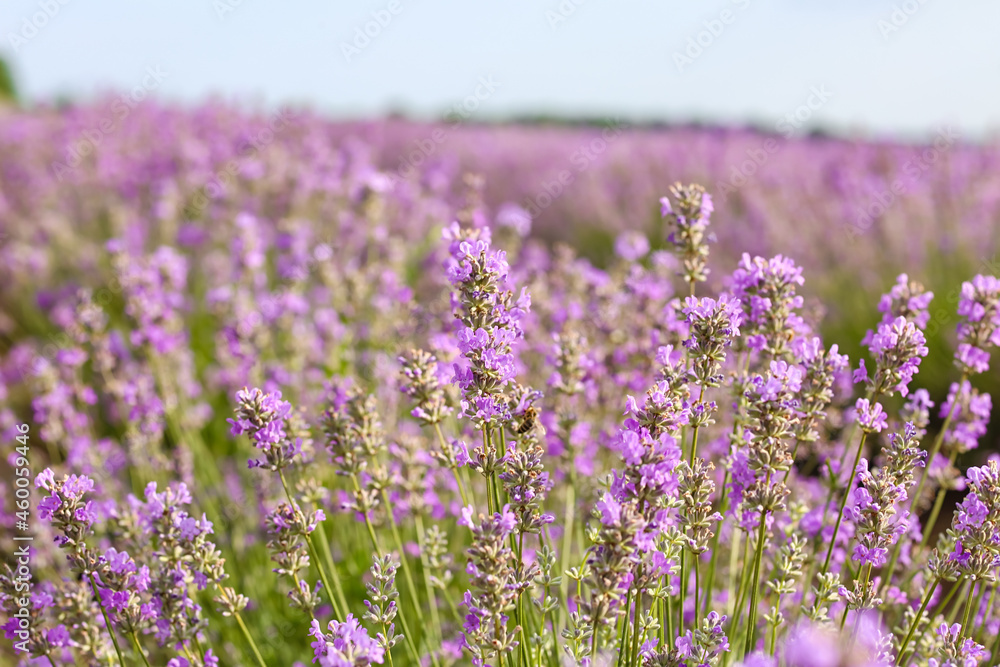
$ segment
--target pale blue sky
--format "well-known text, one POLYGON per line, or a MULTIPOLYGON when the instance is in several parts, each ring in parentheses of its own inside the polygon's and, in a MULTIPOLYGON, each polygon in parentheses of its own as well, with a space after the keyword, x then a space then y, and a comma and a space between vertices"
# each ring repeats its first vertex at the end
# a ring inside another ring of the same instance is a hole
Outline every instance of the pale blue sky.
POLYGON ((499 84, 491 95, 483 87, 474 118, 497 119, 520 112, 622 117, 640 120, 702 120, 712 122, 756 122, 770 127, 808 101, 811 87, 824 87, 831 95, 809 114, 808 125, 846 131, 919 137, 947 122, 967 136, 997 136, 1000 125, 1000 1, 989 0, 561 0, 573 13, 554 23, 560 0, 145 0, 8 0, 0 3, 0 52, 10 60, 22 92, 31 101, 60 95, 91 96, 98 90, 131 88, 141 83, 149 66, 168 74, 154 93, 171 100, 199 101, 213 94, 264 105, 303 101, 335 117, 373 116, 397 108, 419 116, 439 115, 475 91, 481 76, 499 84), (348 61, 342 50, 379 10, 390 22, 348 61), (706 20, 720 34, 700 36, 706 48, 681 68, 674 57, 704 30, 706 20), (47 4, 59 9, 33 37, 18 43, 28 21, 47 4), (898 30, 887 32, 895 6, 913 12, 897 14, 898 30), (235 6, 221 18, 217 10, 225 4, 235 6))

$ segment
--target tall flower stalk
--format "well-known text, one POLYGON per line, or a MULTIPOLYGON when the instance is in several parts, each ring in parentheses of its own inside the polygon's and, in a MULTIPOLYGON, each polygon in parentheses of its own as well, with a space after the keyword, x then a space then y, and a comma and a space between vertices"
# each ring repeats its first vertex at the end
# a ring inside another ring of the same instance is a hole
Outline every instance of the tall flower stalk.
MULTIPOLYGON (((0 521, 16 539, 10 561, 0 572, 1 628, 25 663, 215 667, 223 663, 348 665, 554 667, 565 661, 592 667, 890 665, 975 667, 999 649, 1000 473, 988 456, 965 472, 971 450, 988 444, 992 399, 977 386, 1000 336, 1000 282, 977 275, 959 293, 954 384, 920 386, 923 359, 948 341, 933 329, 949 317, 911 275, 901 275, 877 304, 881 319, 863 339, 864 361, 853 363, 815 332, 842 330, 844 312, 802 292, 806 271, 790 257, 731 253, 709 262, 710 220, 735 209, 698 186, 674 186, 661 211, 668 238, 625 225, 583 254, 559 241, 552 225, 571 202, 492 205, 504 188, 443 159, 387 175, 360 141, 338 139, 320 119, 308 117, 201 202, 196 185, 260 124, 231 113, 201 113, 195 126, 135 109, 136 132, 117 133, 66 182, 35 178, 20 166, 52 151, 31 149, 0 123, 1 219, 8 273, 0 350, 0 427, 10 444, 0 521), (140 170, 108 147, 169 136, 171 152, 150 151, 140 170), (82 213, 100 222, 67 235, 61 223, 82 213), (236 398, 227 440, 225 396, 236 398), (52 207, 32 227, 38 200, 52 207)), ((738 194, 745 230, 757 234, 760 201, 747 190, 738 194)), ((34 122, 13 122, 15 135, 36 136, 34 122)))

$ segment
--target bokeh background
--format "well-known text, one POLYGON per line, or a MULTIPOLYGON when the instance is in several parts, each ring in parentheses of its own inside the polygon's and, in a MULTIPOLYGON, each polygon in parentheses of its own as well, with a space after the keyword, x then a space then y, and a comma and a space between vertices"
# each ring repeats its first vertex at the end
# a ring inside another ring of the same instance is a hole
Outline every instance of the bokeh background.
POLYGON ((480 77, 492 77, 500 85, 468 120, 495 121, 519 117, 604 118, 620 115, 633 121, 757 124, 769 129, 804 102, 812 86, 824 86, 833 93, 806 125, 850 135, 924 138, 945 121, 954 124, 965 137, 986 138, 1000 123, 1000 91, 995 84, 1000 58, 993 28, 1000 19, 1000 7, 988 0, 847 0, 835 3, 804 0, 623 1, 579 0, 513 0, 504 3, 404 0, 377 0, 331 3, 314 0, 192 0, 188 2, 105 0, 6 0, 0 8, 4 52, 13 66, 24 100, 91 99, 101 89, 126 90, 139 84, 147 67, 158 67, 168 75, 155 89, 156 98, 193 104, 214 96, 274 106, 290 102, 310 104, 332 118, 379 117, 394 110, 426 119, 439 116, 472 93, 480 77))
MULTIPOLYGON (((364 236, 371 191, 382 195, 400 245, 433 256, 428 234, 462 206, 471 174, 482 175, 484 205, 493 217, 549 245, 569 244, 599 267, 610 266, 622 234, 643 234, 653 250, 666 245, 658 200, 675 181, 702 183, 714 199, 709 289, 723 286, 743 253, 790 256, 805 269, 806 308, 825 336, 855 361, 864 354, 860 341, 879 322, 878 301, 903 271, 935 292, 927 334, 930 351, 915 382, 940 406, 957 374, 951 363, 959 286, 977 273, 1000 274, 1000 7, 996 0, 646 0, 510 0, 495 3, 419 0, 355 0, 351 2, 236 0, 2 0, 0 8, 0 378, 10 384, 28 342, 58 351, 69 299, 81 284, 106 297, 117 276, 106 242, 113 237, 144 252, 161 244, 179 249, 192 266, 183 336, 192 348, 190 373, 201 378, 218 369, 220 317, 208 298, 231 243, 246 251, 257 228, 288 242, 280 251, 298 259, 329 228, 352 230, 351 242, 326 239, 332 257, 364 236), (260 228, 238 222, 246 210, 260 218, 260 228), (247 138, 260 142, 247 158, 247 138), (278 117, 288 121, 265 136, 278 117)), ((213 461, 241 459, 222 417, 231 414, 233 391, 215 376, 202 398, 216 419, 197 432, 213 461)), ((390 332, 395 281, 348 286, 369 297, 352 315, 362 322, 369 314, 390 332)), ((0 427, 29 410, 39 396, 27 383, 0 397, 0 427)), ((349 333, 322 307, 313 325, 344 349, 353 345, 349 333)), ((962 467, 1000 448, 997 418, 962 467)), ((103 304, 118 324, 128 321, 120 288, 103 304)), ((1000 378, 994 370, 974 378, 978 389, 1000 396, 1000 378)), ((274 585, 248 577, 248 594, 265 602, 274 585)), ((216 478, 201 484, 241 510, 216 478)), ((271 567, 258 547, 246 571, 271 567)), ((110 422, 102 434, 118 441, 126 432, 110 422)), ((405 277, 415 283, 424 267, 407 265, 405 277)), ((216 466, 199 466, 195 475, 216 475, 216 466)), ((283 627, 264 617, 259 628, 283 627)))
MULTIPOLYGON (((288 106, 307 110, 332 146, 361 141, 373 162, 394 175, 426 171, 451 184, 468 170, 484 175, 489 206, 516 205, 533 215, 533 234, 550 242, 568 241, 599 264, 611 256, 615 236, 634 228, 660 243, 656 200, 674 180, 701 182, 716 198, 714 270, 721 280, 742 253, 789 254, 806 267, 807 292, 825 313, 825 334, 856 357, 862 333, 877 321, 877 298, 902 270, 935 290, 930 355, 920 379, 939 398, 948 390, 951 321, 961 280, 1000 268, 997 233, 1000 228, 1000 44, 995 37, 1000 5, 989 0, 931 1, 849 0, 837 3, 791 0, 720 0, 708 3, 577 0, 514 0, 503 3, 424 2, 406 0, 351 2, 231 0, 132 3, 124 0, 7 0, 1 7, 0 81, 8 131, 19 113, 88 116, 97 122, 125 100, 133 113, 120 124, 156 132, 156 109, 217 110, 250 118, 288 106)), ((142 151, 117 131, 104 144, 142 151)), ((13 143, 25 128, 8 133, 7 159, 14 159, 13 143)), ((53 197, 72 197, 74 186, 61 182, 53 197)), ((993 375, 981 379, 985 391, 1000 388, 993 375)), ((3 188, 21 187, 8 177, 3 188)))

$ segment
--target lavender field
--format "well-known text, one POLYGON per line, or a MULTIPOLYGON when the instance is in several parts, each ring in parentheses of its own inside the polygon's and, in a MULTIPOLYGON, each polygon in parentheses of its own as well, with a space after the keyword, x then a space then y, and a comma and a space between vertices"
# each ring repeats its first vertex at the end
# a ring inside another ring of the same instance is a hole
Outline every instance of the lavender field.
POLYGON ((1000 336, 1000 145, 965 139, 946 127, 922 145, 704 127, 636 127, 618 120, 578 125, 404 121, 335 122, 297 108, 259 114, 214 102, 188 108, 103 102, 0 112, 0 425, 4 449, 0 590, 6 639, 0 664, 133 666, 593 665, 795 667, 1000 665, 1000 448, 989 395, 1000 389, 993 353, 1000 336))

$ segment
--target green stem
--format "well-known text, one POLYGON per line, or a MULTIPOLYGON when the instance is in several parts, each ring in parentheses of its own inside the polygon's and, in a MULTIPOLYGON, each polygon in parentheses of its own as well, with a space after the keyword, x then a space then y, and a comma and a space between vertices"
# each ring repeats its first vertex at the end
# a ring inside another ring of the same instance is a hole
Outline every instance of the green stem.
POLYGON ((791 464, 786 471, 783 479, 783 483, 787 483, 791 471, 794 467, 795 460, 800 444, 800 439, 796 438, 795 444, 791 453, 791 464))
POLYGON ((656 601, 657 618, 659 622, 658 636, 660 648, 666 646, 666 637, 667 633, 666 628, 666 597, 661 588, 660 595, 656 601))
MULTIPOLYGON (((498 512, 506 504, 509 499, 506 493, 498 479, 495 483, 495 488, 499 496, 498 501, 501 500, 504 502, 498 503, 498 512), (499 495, 502 491, 502 495, 499 495)), ((504 429, 501 427, 498 431, 500 440, 499 451, 501 459, 506 456, 506 442, 504 429)))
POLYGON ((407 591, 411 599, 414 608, 419 614, 420 606, 420 599, 417 592, 397 524, 387 491, 383 488, 381 493, 386 509, 386 513, 389 518, 391 531, 395 545, 399 552, 400 556, 400 560, 407 586, 407 591))
POLYGON ((136 651, 141 657, 143 662, 146 667, 150 667, 148 660, 140 645, 136 631, 133 629, 130 634, 136 651))
POLYGON ((781 595, 779 591, 774 608, 772 627, 771 632, 769 654, 774 655, 775 653, 776 638, 778 625, 778 615, 780 612, 781 595))
MULTIPOLYGON (((464 508, 470 505, 469 497, 466 493, 462 479, 457 466, 450 466, 449 468, 452 472, 455 478, 464 508)), ((449 452, 450 449, 444 437, 439 423, 435 423, 434 426, 443 452, 449 452)))
MULTIPOLYGON (((493 512, 500 512, 503 507, 500 496, 499 487, 500 485, 495 468, 487 479, 488 487, 492 486, 493 512)), ((492 440, 492 429, 485 428, 482 430, 484 443, 484 450, 489 452, 493 449, 492 440)), ((504 446, 503 437, 503 433, 501 429, 501 446, 504 446)), ((506 455, 501 451, 500 456, 506 455)))
POLYGON ((576 472, 571 464, 570 469, 570 483, 566 490, 566 496, 564 514, 564 529, 561 562, 560 583, 560 593, 564 606, 568 602, 569 578, 566 574, 568 570, 573 542, 573 525, 575 521, 575 502, 576 472))
POLYGON ((414 519, 420 545, 420 558, 425 590, 430 608, 431 621, 436 633, 436 636, 439 640, 443 638, 443 628, 441 623, 437 600, 431 580, 430 567, 424 551, 425 537, 425 532, 422 517, 419 513, 415 513, 414 519))
MULTIPOLYGON (((339 608, 338 604, 324 568, 321 562, 311 534, 307 533, 304 536, 307 543, 311 558, 315 564, 321 579, 333 606, 335 611, 341 619, 346 617, 339 608)), ((279 469, 278 471, 280 480, 291 507, 296 514, 300 514, 301 510, 291 494, 286 480, 283 471, 279 469)))
MULTIPOLYGON (((393 661, 391 649, 385 651, 385 656, 386 656, 389 667, 393 667, 393 661)), ((384 636, 389 637, 390 635, 388 628, 385 624, 382 624, 384 636)))
MULTIPOLYGON (((938 490, 932 510, 924 526, 920 547, 922 549, 927 545, 944 502, 947 489, 942 486, 938 490)), ((954 466, 958 453, 957 448, 949 455, 949 466, 954 466)))
MULTIPOLYGON (((400 605, 398 616, 403 630, 404 640, 413 661, 416 665, 420 663, 419 654, 415 645, 412 632, 410 630, 406 617, 400 605)), ((433 658, 433 652, 431 652, 433 658)))
MULTIPOLYGON (((838 485, 832 467, 828 460, 827 468, 830 472, 829 487, 826 500, 823 506, 824 510, 820 533, 821 534, 825 531, 826 525, 826 509, 832 500, 838 485)), ((851 425, 844 440, 845 443, 850 443, 858 426, 857 419, 851 425)), ((849 447, 845 445, 844 451, 842 452, 839 464, 839 471, 842 472, 849 451, 849 447)), ((873 388, 866 394, 866 399, 870 402, 876 400, 878 395, 873 388)), ((810 586, 815 572, 810 567, 809 575, 804 583, 807 591, 810 586)), ((853 480, 854 468, 850 474, 853 480)))
POLYGON ((749 655, 752 651, 754 644, 757 616, 759 577, 763 554, 763 549, 766 527, 766 512, 761 512, 760 525, 753 569, 753 581, 750 591, 750 606, 748 612, 748 626, 745 647, 745 655, 749 655))
MULTIPOLYGON (((994 583, 992 587, 992 591, 977 634, 982 636, 989 616, 993 608, 998 587, 998 583, 994 583)), ((997 654, 990 654, 995 656, 997 654)))
MULTIPOLYGON (((695 581, 695 597, 694 618, 693 627, 697 630, 700 626, 700 564, 698 555, 692 553, 692 557, 694 569, 695 581)), ((706 594, 706 598, 710 598, 710 590, 706 594)))
POLYGON ((343 620, 342 610, 349 609, 338 572, 332 556, 332 551, 329 545, 329 539, 322 523, 320 526, 320 533, 322 538, 319 542, 322 548, 327 567, 331 576, 339 604, 334 604, 334 611, 337 616, 338 620, 343 620))
MULTIPOLYGON (((975 597, 975 600, 973 604, 973 608, 976 612, 978 614, 982 606, 982 602, 987 588, 986 582, 980 582, 978 593, 975 597)), ((975 628, 970 628, 970 630, 965 632, 965 637, 974 638, 976 634, 975 628)), ((984 621, 988 614, 988 610, 983 612, 984 621)), ((975 626, 975 619, 973 618, 972 626, 975 626)))
POLYGON ((249 631, 240 613, 235 611, 234 616, 242 632, 250 645, 259 666, 262 667, 266 667, 266 664, 261 654, 257 645, 249 631))
MULTIPOLYGON (((742 583, 742 578, 737 582, 737 573, 741 571, 737 566, 740 550, 740 542, 743 536, 743 532, 734 526, 732 541, 730 548, 730 559, 728 575, 727 595, 728 613, 729 618, 734 618, 734 613, 737 608, 736 603, 737 599, 740 594, 739 587, 742 583)), ((742 562, 746 561, 747 548, 744 544, 744 558, 742 562)))
POLYGON ((596 659, 598 647, 598 628, 600 620, 600 616, 595 614, 592 623, 591 649, 590 653, 592 661, 596 659))
MULTIPOLYGON (((826 510, 833 498, 838 486, 838 479, 839 473, 835 476, 831 465, 827 461, 827 468, 829 472, 829 487, 825 503, 819 535, 822 535, 826 527, 826 510)), ((810 565, 804 584, 806 593, 811 586, 815 573, 815 559, 810 565)), ((856 419, 852 424, 843 442, 848 443, 852 440, 858 425, 856 419)), ((840 461, 839 472, 842 472, 850 448, 845 446, 840 461)), ((870 402, 877 399, 877 394, 872 387, 866 397, 870 402)), ((825 573, 835 540, 833 540, 830 546, 823 572, 825 573)), ((860 453, 863 448, 864 436, 863 437, 856 456, 856 461, 860 461, 860 453)), ((849 480, 853 480, 857 463, 851 470, 849 480)), ((839 529, 842 513, 842 509, 838 516, 837 523, 839 529)))
POLYGON ((973 605, 973 598, 976 587, 976 580, 969 580, 971 581, 968 594, 965 605, 965 610, 961 626, 960 636, 959 640, 964 639, 967 633, 969 618, 973 605))
MULTIPOLYGON (((947 622, 950 626, 957 616, 959 608, 961 607, 961 597, 963 597, 971 584, 971 580, 966 580, 961 587, 961 592, 958 598, 953 605, 951 610, 948 615, 947 622)), ((944 608, 942 605, 942 612, 944 608)))
POLYGON ((499 514, 503 510, 505 503, 502 502, 500 492, 501 482, 494 472, 493 485, 495 511, 499 514))
POLYGON ((181 645, 181 649, 187 657, 190 664, 195 665, 199 663, 191 651, 190 647, 186 643, 181 645))
MULTIPOLYGON (((750 551, 751 537, 748 531, 743 550, 742 568, 735 598, 730 600, 730 611, 731 625, 729 635, 732 639, 731 645, 738 645, 737 637, 742 637, 742 627, 743 615, 735 613, 743 607, 749 584, 753 558, 750 558, 750 551)), ((731 650, 724 658, 724 664, 728 664, 728 660, 732 654, 731 650)))
POLYGON ((673 631, 673 620, 672 597, 668 595, 665 599, 666 615, 666 639, 671 649, 674 647, 674 642, 675 634, 673 631))
MULTIPOLYGON (((419 654, 414 643, 414 638, 409 628, 402 605, 398 605, 398 615, 403 631, 404 641, 411 655, 411 657, 416 663, 420 663, 419 654)), ((369 537, 377 556, 381 558, 385 555, 380 546, 368 511, 362 512, 369 537)), ((356 491, 360 493, 360 486, 356 474, 352 473, 351 478, 356 491)))
POLYGON ((686 586, 688 574, 686 567, 686 551, 682 550, 680 558, 681 562, 681 567, 679 585, 679 599, 678 622, 678 634, 683 635, 685 626, 684 617, 684 613, 686 593, 687 586, 686 586))
MULTIPOLYGON (((378 540, 368 511, 366 508, 362 513, 367 531, 372 544, 377 554, 381 557, 383 552, 378 540)), ((355 491, 360 497, 361 493, 361 487, 358 479, 356 473, 352 473, 351 478, 355 491)))
POLYGON ((916 629, 919 625, 932 596, 940 580, 936 577, 925 595, 921 605, 911 624, 910 628, 900 647, 896 661, 897 666, 902 664, 906 649, 916 629))
POLYGON ((634 664, 638 657, 639 641, 640 638, 641 616, 643 592, 640 588, 636 598, 632 636, 632 645, 630 655, 630 665, 634 664))
MULTIPOLYGON (((709 613, 712 599, 712 593, 715 581, 716 567, 721 530, 721 523, 717 528, 712 539, 711 552, 707 581, 706 582, 706 593, 703 614, 707 615, 709 613)), ((725 517, 728 504, 728 496, 726 493, 726 489, 729 479, 729 469, 725 471, 723 482, 721 489, 722 497, 719 513, 725 517)))
MULTIPOLYGON (((851 425, 846 438, 845 441, 849 443, 853 438, 855 432, 859 425, 859 423, 856 418, 855 420, 851 425)), ((870 404, 878 399, 880 392, 877 392, 873 386, 867 394, 866 397, 870 404)), ((840 468, 842 469, 847 457, 849 449, 845 447, 845 449, 841 456, 840 463, 840 468)), ((828 498, 829 503, 830 498, 828 498)))
MULTIPOLYGON (((958 401, 957 395, 935 439, 925 461, 923 473, 911 498, 910 509, 911 513, 916 514, 917 502, 918 504, 930 470, 932 461, 941 448, 945 434, 952 421, 958 401)), ((888 566, 883 570, 883 587, 887 588, 891 583, 895 568, 900 557, 903 540, 896 541, 888 566)), ((967 381, 967 374, 963 373, 959 382, 959 388, 967 381)), ((925 536, 931 530, 925 526, 925 536)), ((921 545, 925 544, 925 539, 922 539, 921 545)))
MULTIPOLYGON (((245 638, 250 645, 259 666, 266 667, 265 663, 255 641, 246 626, 239 611, 232 607, 233 611, 233 615, 237 622, 245 638)), ((222 596, 228 603, 232 603, 232 599, 229 596, 228 590, 217 583, 217 588, 222 596)))
POLYGON ((627 653, 628 641, 629 619, 629 613, 631 606, 631 602, 633 590, 631 585, 627 592, 625 610, 622 616, 622 622, 621 632, 618 643, 619 650, 616 662, 616 667, 623 667, 624 659, 627 653))
POLYGON ((105 623, 112 641, 121 667, 125 667, 125 662, 112 625, 99 595, 94 574, 90 572, 89 577, 93 593, 101 611, 105 623))
MULTIPOLYGON (((545 636, 546 622, 547 611, 543 605, 537 630, 537 634, 540 638, 545 636)), ((558 637, 553 637, 552 650, 550 657, 550 664, 558 664, 558 653, 556 650, 556 645, 558 641, 558 637)), ((541 664, 544 647, 544 643, 539 643, 538 650, 538 663, 541 664)), ((546 597, 551 593, 547 583, 542 589, 542 599, 544 603, 546 597)))
MULTIPOLYGON (((522 638, 519 644, 519 651, 524 667, 530 666, 530 659, 527 646, 527 635, 526 631, 527 623, 523 602, 523 591, 518 593, 515 609, 516 615, 515 622, 515 626, 520 628, 522 638)), ((517 563, 519 568, 523 565, 523 543, 524 533, 519 531, 516 549, 517 563)))
POLYGON ((346 615, 338 609, 339 605, 336 599, 334 591, 330 584, 327 574, 319 558, 319 554, 311 535, 307 534, 305 538, 312 558, 315 562, 324 587, 326 588, 335 613, 346 619, 346 615))
POLYGON ((855 474, 855 471, 859 463, 864 446, 868 433, 864 431, 858 447, 853 466, 851 468, 847 483, 847 487, 844 492, 840 505, 836 522, 824 563, 823 567, 820 574, 826 574, 828 571, 840 526, 842 522, 844 510, 848 501, 855 474))
MULTIPOLYGON (((693 467, 697 449, 699 429, 698 424, 693 427, 692 443, 690 455, 690 465, 693 467)), ((705 390, 704 385, 701 385, 699 397, 697 404, 701 404, 703 401, 705 390)))
POLYGON ((454 618, 459 624, 464 620, 464 616, 458 609, 452 597, 445 588, 442 592, 444 599, 454 618))
POLYGON ((939 602, 936 607, 941 615, 946 610, 949 604, 956 595, 957 592, 962 588, 962 584, 956 582, 942 601, 939 602))
MULTIPOLYGON (((942 445, 945 434, 950 425, 955 413, 955 410, 959 402, 957 395, 941 428, 936 437, 925 461, 924 469, 911 501, 911 512, 915 510, 916 504, 919 500, 930 471, 932 462, 934 458, 938 453, 942 445)), ((968 374, 963 372, 958 384, 960 390, 967 380, 968 374)))
POLYGON ((696 426, 693 428, 692 443, 690 458, 690 465, 693 467, 696 455, 698 440, 699 428, 700 427, 696 426))
MULTIPOLYGON (((868 562, 859 590, 864 591, 867 587, 872 569, 872 564, 868 562)), ((853 630, 851 636, 851 642, 852 646, 858 630, 861 615, 861 611, 859 608, 856 618, 853 630)), ((846 605, 841 619, 839 628, 842 633, 844 628, 849 611, 849 607, 846 605)))
POLYGON ((486 482, 486 486, 488 513, 492 516, 496 510, 494 506, 493 480, 491 476, 488 476, 485 478, 486 482))

